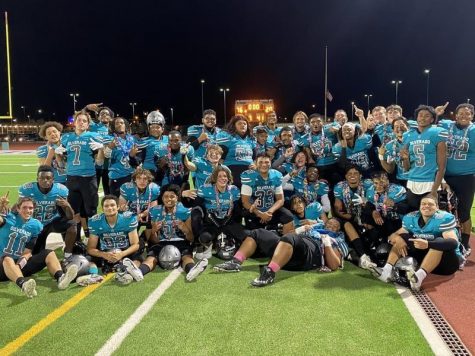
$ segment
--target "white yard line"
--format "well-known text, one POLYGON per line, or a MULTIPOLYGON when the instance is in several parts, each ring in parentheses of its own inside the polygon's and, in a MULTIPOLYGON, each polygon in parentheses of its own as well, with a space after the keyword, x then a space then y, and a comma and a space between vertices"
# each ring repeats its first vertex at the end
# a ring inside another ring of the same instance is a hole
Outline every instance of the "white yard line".
POLYGON ((442 356, 449 355, 453 355, 453 354, 439 334, 433 324, 415 298, 409 289, 396 285, 397 290, 407 308, 435 355, 442 356))
POLYGON ((101 356, 112 355, 120 346, 125 339, 133 330, 148 313, 168 288, 175 282, 182 272, 181 267, 172 271, 167 277, 149 296, 135 311, 121 327, 116 331, 96 354, 96 355, 101 356))

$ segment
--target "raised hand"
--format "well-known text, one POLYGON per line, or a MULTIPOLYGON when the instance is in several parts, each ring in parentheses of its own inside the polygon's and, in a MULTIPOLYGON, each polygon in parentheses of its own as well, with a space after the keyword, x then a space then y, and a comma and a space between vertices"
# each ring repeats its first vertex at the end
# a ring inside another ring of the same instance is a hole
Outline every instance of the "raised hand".
POLYGON ((4 195, 0 197, 0 211, 5 213, 8 207, 9 203, 8 195, 9 197, 9 191, 7 191, 4 195))
POLYGON ((364 118, 364 113, 362 109, 358 108, 354 103, 353 106, 355 112, 355 116, 357 116, 359 118, 363 116, 364 118))
POLYGON ((439 116, 443 115, 446 109, 449 104, 449 102, 446 102, 444 105, 438 106, 435 108, 436 115, 439 116))
POLYGON ((96 112, 97 113, 100 109, 103 104, 104 103, 92 103, 87 105, 86 104, 86 109, 92 111, 96 112))

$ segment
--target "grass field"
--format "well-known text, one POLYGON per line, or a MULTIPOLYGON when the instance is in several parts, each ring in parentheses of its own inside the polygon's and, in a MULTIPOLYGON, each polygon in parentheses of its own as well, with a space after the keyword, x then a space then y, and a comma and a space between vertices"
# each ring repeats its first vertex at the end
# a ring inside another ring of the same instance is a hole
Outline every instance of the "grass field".
MULTIPOLYGON (((346 263, 344 270, 331 273, 309 272, 279 272, 274 285, 261 289, 252 288, 248 282, 258 275, 260 261, 250 259, 241 273, 228 275, 213 273, 210 268, 193 283, 186 283, 183 274, 166 290, 158 301, 123 341, 115 353, 119 355, 135 355, 147 353, 173 355, 339 355, 431 355, 431 350, 403 303, 394 286, 378 282, 367 272, 346 263)), ((64 291, 59 291, 45 270, 36 276, 38 297, 28 301, 13 283, 0 283, 0 356, 15 349, 18 355, 89 355, 97 352, 171 272, 156 270, 146 276, 144 281, 126 286, 119 286, 112 280, 105 282, 53 322, 52 312, 70 305, 85 289, 75 285, 64 291), (42 325, 49 325, 32 337, 31 331, 42 325)), ((12 203, 17 198, 17 185, 35 179, 35 157, 23 155, 0 155, 0 195, 9 190, 12 203)), ((211 266, 219 261, 213 258, 210 262, 211 266)))

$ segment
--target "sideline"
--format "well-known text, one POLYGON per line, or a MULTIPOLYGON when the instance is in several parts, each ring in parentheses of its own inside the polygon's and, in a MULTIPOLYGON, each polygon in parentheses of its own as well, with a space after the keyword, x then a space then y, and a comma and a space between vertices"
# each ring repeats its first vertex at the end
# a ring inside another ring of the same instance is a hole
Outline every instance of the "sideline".
POLYGON ((169 287, 175 282, 182 272, 181 267, 172 271, 167 277, 147 298, 124 323, 107 341, 95 355, 100 356, 112 355, 120 346, 125 339, 133 330, 148 313, 169 287))
POLYGON ((446 355, 454 355, 439 334, 429 318, 419 304, 410 290, 396 284, 396 289, 418 327, 435 355, 445 356, 446 355))
POLYGON ((82 300, 113 277, 115 273, 111 273, 104 277, 103 283, 90 285, 86 287, 80 292, 75 295, 30 328, 16 339, 6 345, 4 348, 0 349, 0 355, 11 355, 23 346, 30 340, 49 326, 79 303, 82 300))

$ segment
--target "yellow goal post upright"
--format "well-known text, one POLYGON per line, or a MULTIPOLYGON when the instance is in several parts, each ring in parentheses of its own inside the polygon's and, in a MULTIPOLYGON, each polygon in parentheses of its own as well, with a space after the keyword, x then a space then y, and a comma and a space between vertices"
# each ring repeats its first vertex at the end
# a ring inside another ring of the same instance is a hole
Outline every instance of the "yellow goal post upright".
POLYGON ((12 120, 13 118, 12 101, 11 78, 10 56, 9 41, 8 15, 7 12, 4 13, 5 17, 5 25, 6 47, 6 52, 7 74, 8 96, 8 110, 7 115, 2 115, 1 114, 0 119, 8 119, 12 120))

